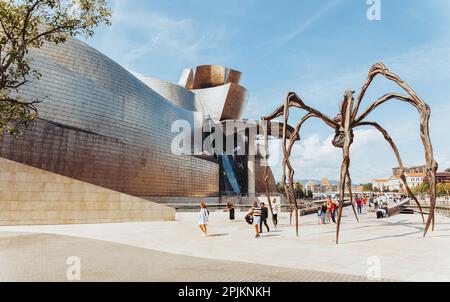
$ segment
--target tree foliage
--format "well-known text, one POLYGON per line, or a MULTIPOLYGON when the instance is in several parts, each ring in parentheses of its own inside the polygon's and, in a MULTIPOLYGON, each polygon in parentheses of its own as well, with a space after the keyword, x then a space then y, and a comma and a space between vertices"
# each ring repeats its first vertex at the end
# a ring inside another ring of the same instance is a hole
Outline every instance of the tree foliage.
POLYGON ((438 183, 437 186, 436 191, 438 195, 446 195, 450 194, 450 183, 438 183))
POLYGON ((428 193, 429 191, 429 184, 427 182, 423 182, 422 184, 417 185, 412 188, 411 189, 412 193, 415 194, 421 194, 428 193))
POLYGON ((29 50, 40 48, 46 43, 52 43, 56 44, 63 43, 70 37, 81 35, 88 37, 93 36, 95 28, 102 23, 110 25, 111 10, 107 6, 107 0, 0 0, 0 127, 2 134, 6 133, 14 137, 19 137, 24 129, 28 128, 36 118, 38 111, 35 105, 41 102, 45 99, 24 100, 20 95, 19 88, 28 83, 41 77, 39 70, 34 69, 29 54, 29 50))
POLYGON ((278 182, 276 185, 277 192, 282 196, 286 197, 285 195, 285 191, 284 186, 281 182, 278 182))
POLYGON ((368 183, 363 185, 363 189, 366 193, 367 191, 372 192, 373 190, 373 185, 372 183, 368 183))
POLYGON ((301 199, 305 198, 305 195, 303 187, 299 182, 297 182, 294 187, 294 192, 296 199, 301 199))

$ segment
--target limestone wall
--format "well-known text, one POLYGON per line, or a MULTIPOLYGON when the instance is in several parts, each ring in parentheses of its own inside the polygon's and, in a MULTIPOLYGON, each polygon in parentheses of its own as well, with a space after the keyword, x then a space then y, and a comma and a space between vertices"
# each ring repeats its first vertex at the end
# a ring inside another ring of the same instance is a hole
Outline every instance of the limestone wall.
POLYGON ((0 158, 0 225, 33 225, 103 223, 141 221, 170 221, 175 219, 175 209, 132 196, 90 184, 15 162, 0 158))

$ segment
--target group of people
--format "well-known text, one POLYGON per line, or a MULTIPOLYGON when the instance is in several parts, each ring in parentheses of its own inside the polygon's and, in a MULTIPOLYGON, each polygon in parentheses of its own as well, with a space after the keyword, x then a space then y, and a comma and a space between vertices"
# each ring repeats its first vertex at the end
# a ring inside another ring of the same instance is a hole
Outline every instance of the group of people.
MULTIPOLYGON (((256 234, 254 238, 259 238, 261 233, 263 232, 263 223, 269 233, 270 231, 267 221, 269 217, 269 209, 266 207, 264 202, 258 203, 256 200, 247 215, 247 217, 252 217, 252 224, 254 225, 256 234)), ((281 211, 281 207, 275 198, 272 203, 272 209, 273 221, 276 229, 278 222, 278 215, 281 211)))
MULTIPOLYGON (((263 232, 263 225, 266 226, 267 232, 271 232, 267 221, 269 217, 269 209, 266 207, 264 202, 259 203, 255 201, 246 217, 251 219, 251 224, 254 225, 256 234, 254 238, 259 238, 261 233, 263 232)), ((209 212, 206 203, 202 202, 200 205, 200 212, 198 224, 203 236, 205 237, 208 236, 208 232, 207 227, 209 219, 209 212)), ((281 205, 274 198, 272 205, 272 211, 274 226, 276 227, 278 223, 278 215, 281 211, 281 205)), ((234 207, 231 203, 227 203, 227 209, 230 214, 229 219, 234 221, 235 217, 235 211, 234 207)))
POLYGON ((331 223, 332 220, 334 224, 335 222, 336 224, 336 218, 338 211, 339 207, 338 203, 329 198, 328 201, 323 202, 321 206, 318 211, 319 223, 320 224, 327 224, 331 223))
MULTIPOLYGON (((405 196, 392 196, 381 193, 378 194, 362 195, 355 195, 354 200, 357 207, 357 211, 359 215, 363 214, 365 208, 368 207, 368 212, 377 212, 377 217, 380 212, 382 217, 388 216, 388 203, 390 202, 399 203, 405 196)), ((264 202, 255 201, 247 214, 246 219, 248 223, 253 225, 255 229, 255 238, 259 238, 263 232, 263 225, 270 233, 270 229, 267 221, 269 217, 269 211, 264 202)), ((329 198, 327 201, 323 202, 318 211, 319 224, 330 224, 331 222, 336 223, 339 210, 339 203, 329 198)), ((206 203, 200 203, 200 215, 198 223, 203 236, 207 236, 208 233, 207 228, 209 217, 209 212, 206 203)), ((278 216, 281 211, 281 205, 275 198, 272 203, 272 211, 274 226, 276 227, 278 223, 278 216)), ((227 208, 230 220, 235 220, 235 211, 234 207, 231 203, 227 203, 227 208)))
MULTIPOLYGON (((388 196, 384 194, 373 195, 363 195, 357 194, 353 197, 356 205, 358 215, 364 214, 366 207, 371 211, 377 212, 378 210, 382 210, 386 208, 389 201, 396 203, 400 201, 401 197, 388 196)), ((339 209, 339 203, 329 198, 328 201, 323 202, 319 208, 317 213, 319 218, 318 223, 321 224, 328 224, 332 222, 336 224, 336 219, 339 209)))

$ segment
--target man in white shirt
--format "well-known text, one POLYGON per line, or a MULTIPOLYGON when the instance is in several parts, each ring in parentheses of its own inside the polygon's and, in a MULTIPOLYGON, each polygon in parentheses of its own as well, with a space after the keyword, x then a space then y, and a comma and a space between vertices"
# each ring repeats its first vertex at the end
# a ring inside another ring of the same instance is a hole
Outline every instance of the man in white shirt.
POLYGON ((275 228, 277 227, 278 221, 278 213, 282 212, 281 211, 280 205, 275 198, 274 200, 273 198, 272 207, 273 220, 275 228))

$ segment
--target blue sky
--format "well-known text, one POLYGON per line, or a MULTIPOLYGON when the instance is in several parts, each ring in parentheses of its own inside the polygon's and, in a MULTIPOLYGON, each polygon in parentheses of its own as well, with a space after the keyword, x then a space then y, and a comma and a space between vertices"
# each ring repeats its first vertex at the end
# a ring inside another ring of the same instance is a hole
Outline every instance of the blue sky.
MULTIPOLYGON (((336 114, 345 89, 359 91, 372 64, 381 61, 413 87, 432 108, 431 133, 437 159, 442 169, 450 168, 450 139, 448 133, 450 120, 450 0, 381 0, 381 21, 369 21, 365 15, 369 7, 365 0, 298 0, 288 1, 246 0, 210 1, 202 0, 116 0, 110 2, 114 11, 112 27, 99 29, 94 37, 87 42, 138 76, 150 76, 176 82, 183 68, 206 64, 222 65, 243 71, 241 84, 249 90, 250 97, 245 116, 251 120, 270 113, 282 103, 288 91, 295 91, 310 105, 331 116, 336 114)), ((342 153, 331 146, 330 141, 333 132, 318 121, 308 123, 302 134, 302 140, 294 150, 293 159, 297 178, 326 178, 337 179, 342 153)), ((406 165, 422 164, 424 155, 419 136, 418 112, 404 104, 394 101, 373 113, 370 118, 384 125, 398 145, 406 165)), ((392 167, 396 165, 395 157, 381 135, 369 128, 357 131, 352 153, 351 172, 355 183, 367 182, 374 178, 390 176, 392 167)), ((363 104, 362 110, 380 96, 392 91, 400 91, 397 87, 380 78, 372 86, 363 104)), ((292 125, 301 116, 297 113, 292 113, 292 125)), ((280 176, 280 168, 274 167, 275 176, 280 176)))

